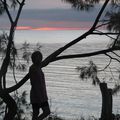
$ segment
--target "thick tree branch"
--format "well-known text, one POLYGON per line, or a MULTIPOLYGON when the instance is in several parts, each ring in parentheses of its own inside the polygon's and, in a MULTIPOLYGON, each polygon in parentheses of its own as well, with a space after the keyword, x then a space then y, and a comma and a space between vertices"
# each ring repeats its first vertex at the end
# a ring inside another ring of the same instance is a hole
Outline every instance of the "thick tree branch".
POLYGON ((57 58, 52 61, 53 62, 59 60, 65 59, 78 58, 88 57, 102 54, 107 54, 105 53, 111 52, 115 50, 120 50, 118 49, 109 48, 109 49, 102 50, 94 52, 81 54, 67 55, 60 56, 56 57, 57 58))
POLYGON ((29 78, 29 73, 27 74, 26 75, 23 79, 22 77, 22 81, 21 79, 20 82, 19 82, 15 85, 11 87, 5 89, 6 92, 9 93, 10 93, 20 88, 29 78))

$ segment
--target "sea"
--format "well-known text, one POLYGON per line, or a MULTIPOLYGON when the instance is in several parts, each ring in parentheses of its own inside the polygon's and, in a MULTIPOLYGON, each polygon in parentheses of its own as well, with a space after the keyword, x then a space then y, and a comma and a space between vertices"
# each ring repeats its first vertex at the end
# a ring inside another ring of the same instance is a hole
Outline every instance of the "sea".
MULTIPOLYGON (((111 59, 103 54, 102 55, 98 55, 90 57, 81 58, 67 59, 59 60, 51 63, 47 66, 43 68, 44 74, 45 74, 46 84, 48 95, 51 111, 60 117, 67 119, 78 119, 82 116, 88 117, 91 116, 100 117, 101 113, 102 99, 100 90, 98 85, 94 86, 92 83, 91 79, 85 80, 80 79, 79 75, 81 74, 75 69, 79 66, 80 67, 89 65, 89 61, 93 61, 97 66, 99 70, 101 70, 98 74, 99 79, 103 82, 107 82, 109 88, 113 88, 115 84, 119 84, 119 63, 113 59, 111 65, 105 70, 103 70, 109 63, 111 59)), ((45 58, 56 50, 65 45, 69 42, 75 39, 80 36, 86 32, 86 30, 69 30, 59 31, 61 30, 55 31, 46 31, 24 30, 17 30, 15 34, 15 38, 14 38, 18 51, 18 56, 22 56, 23 51, 20 49, 25 42, 29 43, 29 47, 28 51, 33 52, 38 44, 41 46, 40 49, 44 57, 45 58)), ((111 41, 108 37, 104 36, 90 35, 83 40, 64 51, 61 55, 66 55, 79 53, 82 54, 100 50, 105 49, 107 48, 111 41)), ((119 91, 117 94, 113 96, 113 111, 115 114, 120 113, 120 96, 119 91)), ((16 71, 16 77, 17 81, 21 80, 28 71, 29 67, 32 63, 31 62, 27 63, 28 67, 26 71, 16 71)), ((28 95, 28 103, 29 101, 30 84, 29 80, 17 91, 21 92, 26 91, 28 95)), ((14 85, 15 83, 13 79, 12 71, 10 70, 9 69, 7 76, 7 85, 8 87, 14 85)), ((18 59, 24 63, 25 63, 21 57, 18 59)))

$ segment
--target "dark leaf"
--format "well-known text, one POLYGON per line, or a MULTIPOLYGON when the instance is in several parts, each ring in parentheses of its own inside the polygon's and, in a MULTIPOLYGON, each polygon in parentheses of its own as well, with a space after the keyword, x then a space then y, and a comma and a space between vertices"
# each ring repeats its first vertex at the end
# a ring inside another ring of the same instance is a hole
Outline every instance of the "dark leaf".
POLYGON ((92 9, 97 2, 98 4, 100 0, 61 0, 63 1, 71 4, 73 8, 76 8, 78 10, 86 10, 86 11, 90 10, 91 7, 92 9))
POLYGON ((2 15, 5 11, 3 3, 0 1, 0 15, 2 15))

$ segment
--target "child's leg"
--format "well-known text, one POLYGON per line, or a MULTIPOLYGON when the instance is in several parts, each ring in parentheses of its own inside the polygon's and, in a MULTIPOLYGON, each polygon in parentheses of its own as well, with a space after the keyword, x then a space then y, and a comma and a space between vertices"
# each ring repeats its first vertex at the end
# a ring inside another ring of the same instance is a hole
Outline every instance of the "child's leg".
POLYGON ((50 113, 50 110, 48 102, 46 102, 43 104, 42 105, 41 107, 43 112, 38 118, 38 120, 42 120, 47 117, 50 113))
POLYGON ((40 108, 38 104, 32 104, 33 113, 32 120, 37 120, 38 119, 39 111, 40 108))

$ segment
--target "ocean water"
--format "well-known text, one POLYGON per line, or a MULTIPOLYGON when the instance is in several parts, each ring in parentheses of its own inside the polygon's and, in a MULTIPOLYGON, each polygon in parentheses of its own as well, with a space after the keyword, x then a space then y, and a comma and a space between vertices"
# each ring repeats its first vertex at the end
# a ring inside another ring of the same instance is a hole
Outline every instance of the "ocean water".
MULTIPOLYGON (((60 60, 49 64, 47 67, 43 68, 45 75, 48 94, 50 104, 52 112, 56 112, 57 115, 64 118, 69 119, 79 118, 81 116, 93 116, 100 117, 102 100, 101 95, 99 88, 99 86, 93 86, 91 80, 87 80, 83 81, 79 78, 79 73, 74 69, 78 66, 81 66, 88 65, 89 61, 93 60, 96 65, 97 65, 99 69, 103 69, 109 62, 109 58, 104 55, 101 55, 97 56, 86 58, 69 59, 65 60, 60 60)), ((29 42, 30 44, 30 50, 32 53, 35 47, 35 44, 39 42, 42 46, 41 51, 43 54, 44 58, 51 54, 54 51, 63 46, 68 42, 69 42, 85 32, 86 31, 17 31, 15 35, 15 41, 19 47, 16 48, 20 48, 21 44, 25 41, 29 42)), ((102 48, 106 48, 109 42, 107 38, 103 36, 91 36, 87 38, 86 37, 85 42, 80 42, 77 44, 66 50, 61 54, 67 54, 84 53, 91 52, 97 50, 101 50, 102 48)), ((116 69, 118 65, 118 63, 114 61, 111 65, 107 70, 100 73, 98 75, 101 81, 105 81, 107 82, 109 87, 113 88, 114 87, 114 83, 118 82, 118 73, 116 69), (114 79, 110 79, 114 76, 114 79), (110 74, 111 72, 112 70, 112 75, 110 74)), ((114 113, 119 113, 120 111, 120 97, 119 93, 113 97, 113 109, 114 113)), ((28 100, 29 102, 29 98, 30 84, 28 80, 19 90, 19 92, 26 90, 28 94, 28 100)), ((7 76, 8 78, 8 86, 13 86, 11 85, 16 84, 13 81, 12 73, 13 72, 9 71, 7 76)), ((22 72, 16 71, 16 77, 18 81, 26 74, 28 70, 26 72, 22 72)), ((19 55, 21 55, 23 51, 19 51, 19 55)), ((31 64, 31 61, 28 66, 28 69, 31 64)))

